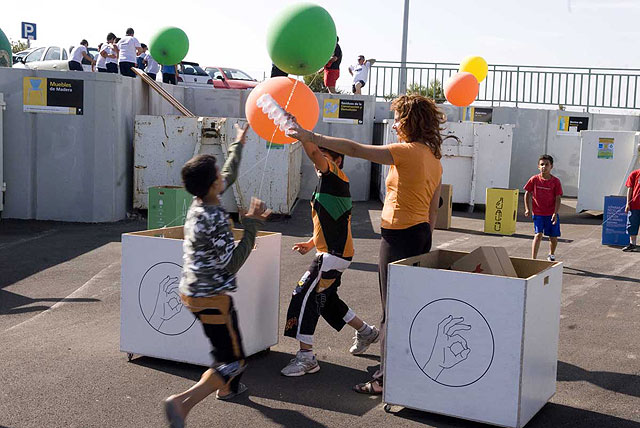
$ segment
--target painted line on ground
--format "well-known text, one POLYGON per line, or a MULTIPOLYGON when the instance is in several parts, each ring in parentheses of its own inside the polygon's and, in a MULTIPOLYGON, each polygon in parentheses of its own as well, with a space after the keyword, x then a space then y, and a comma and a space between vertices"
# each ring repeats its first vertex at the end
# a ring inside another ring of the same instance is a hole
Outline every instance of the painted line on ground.
POLYGON ((47 309, 20 323, 6 329, 1 333, 6 333, 31 323, 49 314, 53 311, 68 303, 70 299, 85 297, 89 297, 91 295, 83 296, 84 292, 90 288, 95 284, 106 279, 108 279, 112 272, 107 272, 115 266, 118 266, 118 271, 121 261, 116 261, 100 271, 76 290, 64 298, 47 309))
POLYGON ((0 250, 2 250, 15 246, 45 237, 54 233, 57 232, 57 229, 52 229, 50 230, 42 233, 32 237, 20 239, 16 241, 10 242, 4 244, 0 244, 0 250))

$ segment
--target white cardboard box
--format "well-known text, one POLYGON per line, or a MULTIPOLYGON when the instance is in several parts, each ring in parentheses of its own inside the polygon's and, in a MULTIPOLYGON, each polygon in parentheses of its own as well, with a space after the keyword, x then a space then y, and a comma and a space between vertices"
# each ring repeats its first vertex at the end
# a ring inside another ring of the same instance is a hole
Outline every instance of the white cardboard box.
POLYGON ((516 258, 510 258, 519 277, 514 278, 444 270, 467 253, 441 250, 390 264, 387 306, 388 321, 386 341, 384 402, 391 404, 505 427, 523 427, 555 393, 562 278, 562 263, 516 258))
MULTIPOLYGON (((181 277, 183 247, 183 226, 122 234, 121 326, 120 351, 206 366, 211 366, 212 360, 210 343, 193 314, 181 304, 174 293, 181 277)), ((237 313, 245 354, 249 356, 266 349, 278 343, 278 331, 281 233, 259 232, 252 253, 237 274, 237 291, 232 293, 237 313)), ((236 241, 242 237, 242 229, 233 229, 236 241)))

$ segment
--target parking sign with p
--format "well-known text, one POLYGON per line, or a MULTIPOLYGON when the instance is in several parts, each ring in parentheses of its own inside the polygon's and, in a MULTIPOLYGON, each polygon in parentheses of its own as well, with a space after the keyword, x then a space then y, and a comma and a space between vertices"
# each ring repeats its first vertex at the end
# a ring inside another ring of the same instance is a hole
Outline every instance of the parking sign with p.
POLYGON ((22 27, 22 38, 25 39, 32 40, 36 40, 36 25, 37 24, 33 23, 22 22, 21 29, 22 27))

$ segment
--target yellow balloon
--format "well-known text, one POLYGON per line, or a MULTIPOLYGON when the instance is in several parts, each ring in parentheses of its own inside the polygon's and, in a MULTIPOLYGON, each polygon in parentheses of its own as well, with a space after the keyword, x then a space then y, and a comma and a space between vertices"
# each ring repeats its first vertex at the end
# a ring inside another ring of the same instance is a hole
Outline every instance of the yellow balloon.
POLYGON ((488 67, 487 63, 485 59, 479 56, 468 56, 461 62, 459 70, 461 72, 468 72, 472 74, 477 78, 478 82, 482 82, 486 78, 488 71, 488 67))

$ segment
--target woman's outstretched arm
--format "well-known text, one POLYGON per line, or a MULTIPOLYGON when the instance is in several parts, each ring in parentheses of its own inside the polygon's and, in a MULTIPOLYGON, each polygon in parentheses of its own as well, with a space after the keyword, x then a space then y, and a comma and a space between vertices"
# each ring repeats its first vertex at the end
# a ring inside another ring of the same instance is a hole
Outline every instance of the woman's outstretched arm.
POLYGON ((379 164, 392 165, 394 161, 390 151, 386 147, 361 144, 348 139, 325 136, 304 129, 299 124, 295 123, 294 126, 287 131, 287 135, 304 142, 310 142, 317 145, 351 157, 362 158, 379 164))

